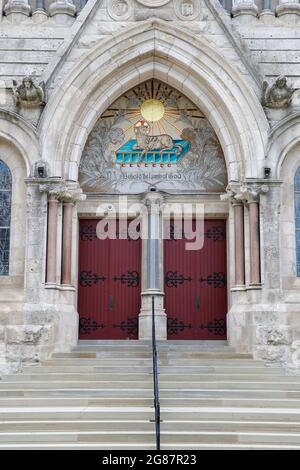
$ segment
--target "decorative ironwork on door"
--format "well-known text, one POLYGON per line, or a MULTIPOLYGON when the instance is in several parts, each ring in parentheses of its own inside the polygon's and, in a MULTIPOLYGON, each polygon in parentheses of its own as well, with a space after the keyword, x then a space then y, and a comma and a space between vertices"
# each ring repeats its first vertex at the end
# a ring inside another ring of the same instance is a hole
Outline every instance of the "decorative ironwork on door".
MULTIPOLYGON (((226 324, 227 302, 226 277, 226 220, 204 220, 204 244, 202 249, 197 251, 189 251, 185 249, 187 239, 178 237, 181 231, 171 225, 171 240, 165 240, 164 247, 165 291, 165 305, 167 316, 168 339, 226 339, 226 324)), ((195 230, 195 222, 192 229, 195 230)))
POLYGON ((132 243, 130 236, 126 239, 123 234, 118 238, 119 228, 117 223, 117 238, 100 240, 97 236, 97 226, 98 220, 91 219, 80 220, 79 261, 79 277, 78 308, 80 318, 79 325, 79 338, 84 339, 138 339, 138 315, 140 308, 140 275, 141 253, 140 239, 132 243))

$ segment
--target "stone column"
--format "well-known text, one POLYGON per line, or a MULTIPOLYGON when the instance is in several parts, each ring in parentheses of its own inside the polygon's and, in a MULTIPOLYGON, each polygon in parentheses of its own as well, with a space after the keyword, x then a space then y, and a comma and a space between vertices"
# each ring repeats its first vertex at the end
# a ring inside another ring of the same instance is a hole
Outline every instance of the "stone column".
POLYGON ((62 229, 63 233, 62 240, 61 280, 61 284, 67 287, 71 286, 72 234, 72 215, 74 203, 79 200, 83 200, 87 197, 81 193, 83 192, 77 182, 68 182, 58 179, 40 185, 39 190, 43 193, 50 195, 49 208, 48 246, 47 257, 47 283, 56 283, 57 249, 56 241, 57 225, 57 209, 55 210, 52 200, 63 202, 63 216, 62 229))
POLYGON ((60 24, 68 24, 73 22, 74 20, 73 19, 76 13, 76 8, 72 0, 58 0, 52 3, 51 3, 48 10, 51 17, 54 17, 55 21, 60 24))
POLYGON ((51 195, 48 204, 48 215, 47 238, 47 246, 46 263, 47 267, 46 272, 46 283, 52 285, 56 285, 56 274, 57 252, 57 225, 58 207, 59 201, 52 196, 51 195))
POLYGON ((269 187, 265 184, 259 184, 259 182, 247 182, 241 185, 236 191, 234 198, 238 201, 244 201, 247 203, 249 215, 249 244, 250 272, 250 286, 260 286, 261 282, 260 263, 260 237, 259 214, 259 197, 261 193, 266 193, 269 191, 269 187))
POLYGON ((5 6, 4 9, 5 14, 8 20, 14 23, 19 23, 25 20, 30 15, 31 9, 30 4, 29 6, 28 0, 8 0, 8 1, 5 6))
POLYGON ((256 18, 258 14, 258 9, 254 1, 255 0, 235 0, 233 5, 232 12, 233 17, 238 17, 241 22, 245 24, 249 22, 249 19, 254 18, 256 18))
POLYGON ((276 13, 278 17, 290 24, 293 24, 298 23, 300 14, 300 7, 299 0, 279 0, 279 4, 276 8, 276 13))
POLYGON ((71 274, 72 248, 72 218, 74 203, 72 202, 63 202, 63 225, 62 248, 62 265, 61 284, 64 286, 71 286, 72 282, 71 274))
POLYGON ((260 247, 259 224, 259 205, 258 201, 254 200, 248 201, 249 207, 249 230, 250 252, 250 285, 259 285, 261 281, 260 272, 260 247))
POLYGON ((244 241, 244 206, 241 202, 235 201, 237 202, 233 202, 234 220, 234 228, 235 250, 235 287, 244 287, 245 283, 245 264, 244 241))
POLYGON ((163 282, 163 257, 162 222, 161 207, 163 200, 162 194, 155 192, 151 192, 146 194, 144 201, 146 208, 142 223, 146 226, 146 233, 144 232, 146 237, 143 241, 145 245, 146 255, 142 258, 146 264, 143 268, 144 277, 145 277, 143 285, 144 289, 141 295, 142 299, 141 311, 139 317, 139 339, 151 339, 152 335, 152 297, 154 297, 156 330, 156 335, 157 339, 167 339, 167 320, 163 305, 164 294, 162 290, 163 282))

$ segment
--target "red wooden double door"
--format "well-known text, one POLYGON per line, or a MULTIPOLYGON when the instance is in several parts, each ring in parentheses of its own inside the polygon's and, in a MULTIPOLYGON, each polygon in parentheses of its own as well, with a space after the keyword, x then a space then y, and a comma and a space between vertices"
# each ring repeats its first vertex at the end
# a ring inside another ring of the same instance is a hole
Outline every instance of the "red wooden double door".
MULTIPOLYGON (((90 219, 82 219, 80 223, 78 297, 79 325, 79 338, 84 339, 138 339, 138 314, 140 310, 141 278, 141 241, 118 236, 119 230, 117 225, 117 239, 99 240, 96 234, 98 220, 90 219)), ((164 240, 164 276, 165 306, 167 317, 168 339, 226 339, 226 323, 227 301, 226 276, 226 222, 222 220, 204 220, 204 247, 200 250, 192 251, 186 250, 186 240, 183 235, 180 239, 176 234, 177 226, 172 221, 170 239, 164 240)))

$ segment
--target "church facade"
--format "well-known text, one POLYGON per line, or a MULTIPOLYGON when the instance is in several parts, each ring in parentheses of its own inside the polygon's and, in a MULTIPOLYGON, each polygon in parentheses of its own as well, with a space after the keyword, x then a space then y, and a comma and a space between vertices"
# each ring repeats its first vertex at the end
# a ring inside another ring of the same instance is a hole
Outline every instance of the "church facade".
POLYGON ((152 301, 155 306, 158 339, 228 341, 239 352, 248 352, 267 362, 297 367, 300 333, 300 10, 299 2, 238 0, 233 3, 214 0, 90 0, 86 2, 9 0, 1 5, 0 37, 0 372, 17 370, 25 364, 48 358, 52 353, 70 351, 80 339, 99 340, 111 339, 144 340, 152 338, 152 301))

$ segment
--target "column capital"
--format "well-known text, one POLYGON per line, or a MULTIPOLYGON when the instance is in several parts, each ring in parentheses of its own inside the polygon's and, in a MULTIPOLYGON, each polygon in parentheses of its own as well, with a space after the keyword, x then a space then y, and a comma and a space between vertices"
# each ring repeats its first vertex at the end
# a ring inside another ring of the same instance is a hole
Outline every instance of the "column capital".
POLYGON ((159 192, 155 191, 151 191, 144 194, 144 197, 142 201, 147 207, 159 209, 161 208, 164 201, 164 196, 159 192))
POLYGON ((228 185, 226 189, 226 193, 221 195, 220 197, 222 201, 229 201, 232 205, 243 204, 248 204, 254 202, 259 202, 259 198, 261 194, 266 194, 269 190, 269 186, 265 184, 260 184, 256 182, 252 183, 244 182, 246 183, 235 183, 228 185))
POLYGON ((239 191, 239 186, 236 184, 230 184, 232 185, 228 185, 226 189, 226 193, 221 195, 220 198, 223 201, 227 201, 231 204, 233 205, 242 204, 242 201, 235 198, 239 191))
POLYGON ((47 193, 50 199, 56 199, 61 202, 68 203, 75 203, 78 201, 82 201, 86 199, 86 195, 84 195, 82 189, 78 183, 70 183, 62 181, 63 182, 48 182, 44 184, 39 184, 39 189, 41 193, 47 193))
POLYGON ((269 190, 269 186, 265 184, 259 184, 255 183, 251 184, 248 183, 243 186, 240 187, 240 192, 235 196, 237 200, 238 199, 244 200, 245 202, 249 204, 254 203, 258 203, 259 201, 260 195, 266 194, 269 190))

